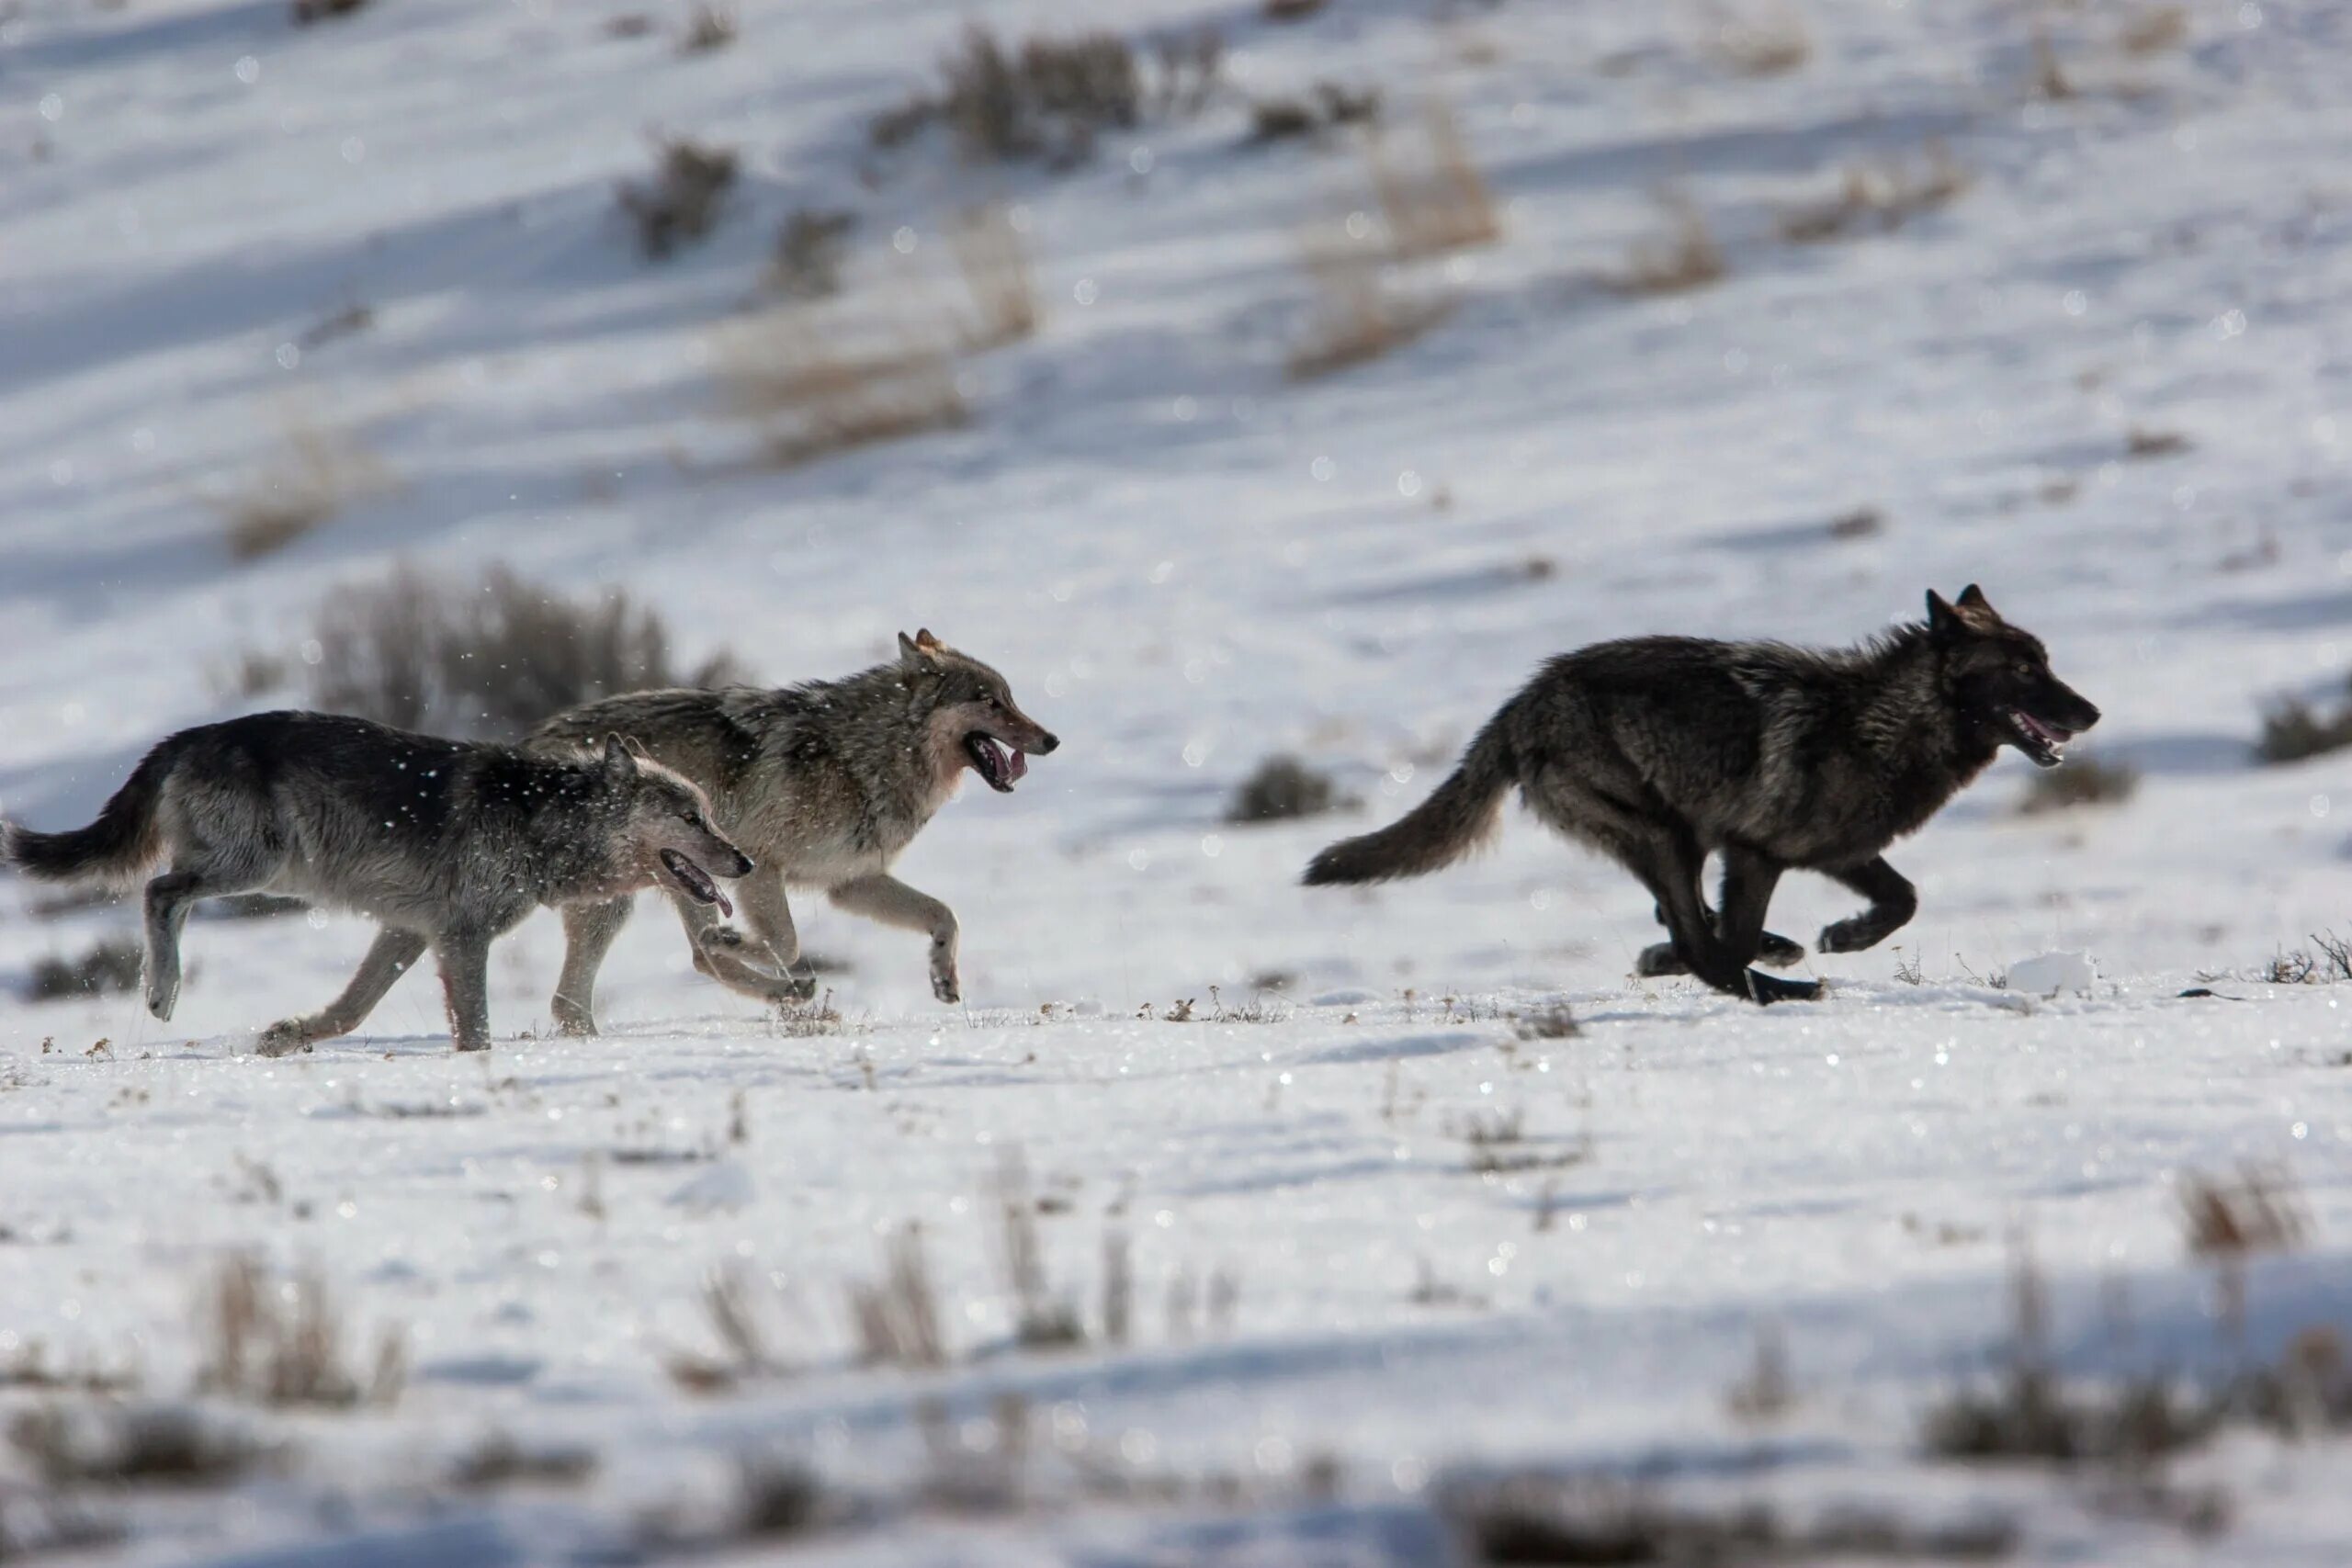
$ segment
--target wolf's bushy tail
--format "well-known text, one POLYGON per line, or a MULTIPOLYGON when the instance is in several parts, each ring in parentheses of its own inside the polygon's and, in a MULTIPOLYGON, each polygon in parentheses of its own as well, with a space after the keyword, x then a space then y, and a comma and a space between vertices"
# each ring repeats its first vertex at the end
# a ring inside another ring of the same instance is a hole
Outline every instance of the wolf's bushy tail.
POLYGON ((1302 880, 1307 885, 1360 884, 1421 875, 1449 865, 1476 848, 1495 829, 1505 793, 1518 781, 1515 759, 1504 731, 1505 715, 1498 714, 1477 734, 1456 770, 1422 804, 1389 827, 1329 845, 1311 861, 1302 880))
POLYGON ((163 846, 156 811, 164 781, 177 757, 177 750, 168 739, 149 751, 89 826, 60 832, 38 832, 13 823, 0 824, 0 861, 15 866, 32 878, 53 882, 128 880, 160 857, 163 846))

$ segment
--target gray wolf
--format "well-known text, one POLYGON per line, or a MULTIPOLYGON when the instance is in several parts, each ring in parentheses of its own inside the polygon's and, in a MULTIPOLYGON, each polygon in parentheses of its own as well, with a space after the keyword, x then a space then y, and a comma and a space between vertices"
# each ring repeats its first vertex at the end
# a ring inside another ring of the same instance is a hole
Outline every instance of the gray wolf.
POLYGON ((752 863, 711 826, 708 801, 695 784, 608 739, 600 757, 530 755, 515 748, 446 741, 344 716, 275 711, 184 730, 156 744, 88 827, 51 834, 8 824, 0 843, 6 860, 39 880, 129 882, 164 860, 169 868, 145 884, 144 999, 156 1019, 170 1020, 180 990, 179 937, 191 905, 200 898, 265 888, 367 914, 384 926, 353 981, 322 1013, 273 1024, 259 1048, 274 1055, 350 1032, 429 946, 437 958, 456 1050, 488 1048, 487 957, 490 944, 539 905, 612 897, 658 883, 697 903, 728 907, 713 878, 747 874, 752 863))
POLYGON ((1713 987, 1762 1003, 1818 996, 1820 986, 1775 978, 1747 965, 1796 963, 1803 947, 1763 928, 1777 879, 1791 867, 1821 872, 1870 899, 1869 908, 1820 932, 1823 952, 1851 952, 1877 944, 1916 912, 1916 888, 1883 858, 1890 842, 1917 829, 2010 745, 2044 768, 2058 765, 2064 742, 2098 722, 2099 710, 2055 677, 2041 640, 2003 620, 1973 584, 1951 604, 1929 591, 1927 618, 1843 651, 1657 636, 1600 644, 1555 658, 1480 730, 1455 773, 1419 807, 1388 829, 1331 845, 1312 860, 1307 885, 1367 883, 1427 874, 1460 859, 1490 833, 1510 787, 1555 831, 1600 849, 1644 882, 1672 940, 1642 954, 1643 974, 1692 973, 1713 987), (1711 851, 1723 858, 1720 910, 1710 911, 1700 890, 1702 862, 1711 851))
MULTIPOLYGON (((1003 675, 923 631, 899 638, 899 659, 849 677, 775 689, 662 690, 604 698, 555 716, 526 739, 526 746, 564 748, 610 731, 707 790, 718 824, 761 863, 740 888, 749 935, 719 923, 705 902, 673 892, 697 969, 742 994, 781 1003, 813 995, 814 975, 798 972, 800 943, 786 896, 787 885, 823 890, 837 908, 929 936, 932 990, 942 1002, 959 1000, 958 924, 948 906, 888 875, 889 865, 958 786, 967 769, 1006 794, 1025 774, 1027 753, 1050 754, 1059 740, 1019 709, 1003 675)), ((560 1028, 592 1034, 594 976, 632 905, 627 897, 566 907, 567 955, 552 1006, 560 1028)))

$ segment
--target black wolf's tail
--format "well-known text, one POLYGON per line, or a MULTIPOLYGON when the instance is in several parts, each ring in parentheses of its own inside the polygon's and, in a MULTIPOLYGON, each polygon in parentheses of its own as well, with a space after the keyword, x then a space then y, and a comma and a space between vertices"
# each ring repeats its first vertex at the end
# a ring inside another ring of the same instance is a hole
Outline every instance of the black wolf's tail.
POLYGON ((89 826, 61 832, 38 832, 13 823, 0 824, 0 861, 16 866, 28 875, 42 881, 126 880, 155 861, 163 850, 156 809, 165 778, 177 758, 177 749, 169 739, 150 750, 89 826))
POLYGON ((1307 885, 1362 884, 1425 874, 1449 865, 1475 849, 1495 829, 1504 795, 1518 780, 1513 752, 1503 732, 1504 716, 1498 714, 1476 736, 1455 772, 1421 805, 1387 828, 1330 845, 1311 861, 1302 880, 1307 885))

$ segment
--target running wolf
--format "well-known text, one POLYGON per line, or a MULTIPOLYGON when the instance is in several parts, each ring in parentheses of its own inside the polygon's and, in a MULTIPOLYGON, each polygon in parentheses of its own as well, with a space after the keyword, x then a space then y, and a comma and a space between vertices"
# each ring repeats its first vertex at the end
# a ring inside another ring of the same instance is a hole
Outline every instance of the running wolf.
POLYGON ((261 1054, 277 1055, 353 1030, 428 946, 435 950, 456 1050, 488 1048, 487 956, 490 944, 539 905, 607 898, 658 883, 699 904, 729 907, 713 878, 745 875, 752 863, 711 826, 707 800, 695 785, 608 739, 601 756, 532 756, 514 748, 449 742, 340 716, 274 711, 181 731, 154 746, 89 827, 51 834, 6 825, 0 856, 39 880, 129 882, 167 857, 170 868, 145 884, 145 1003, 160 1021, 172 1017, 181 982, 177 942, 195 900, 265 887, 370 915, 384 926, 352 982, 322 1013, 274 1023, 261 1038, 261 1054))
MULTIPOLYGON (((739 992, 771 1001, 803 1000, 814 993, 814 974, 797 972, 801 950, 786 894, 787 885, 823 889, 838 908, 929 936, 932 989, 942 1002, 959 1000, 957 920, 946 905, 887 874, 888 866, 956 788, 967 767, 1005 794, 1026 773, 1026 753, 1050 754, 1059 740, 1021 711, 999 671, 938 641, 928 629, 899 638, 899 659, 844 679, 775 689, 664 690, 603 698, 554 716, 525 740, 529 748, 567 747, 605 732, 616 733, 709 791, 718 824, 760 861, 762 870, 740 887, 750 935, 718 923, 704 901, 672 895, 685 926, 695 968, 739 992)), ((567 955, 552 1006, 560 1029, 591 1034, 596 971, 632 905, 623 897, 566 907, 567 955)))
POLYGON ((1927 618, 1844 651, 1656 636, 1597 645, 1551 660, 1476 735, 1457 771, 1421 806, 1387 829, 1330 845, 1312 861, 1303 880, 1311 885, 1374 882, 1430 873, 1460 859, 1489 834, 1510 786, 1546 825, 1613 857, 1647 886, 1672 940, 1641 954, 1642 974, 1691 973, 1716 988, 1762 1003, 1818 996, 1820 985, 1773 978, 1747 964, 1797 963, 1804 948, 1764 929, 1766 909, 1779 877, 1791 867, 1819 871, 1870 899, 1870 908, 1821 931, 1823 952, 1853 952, 1881 942, 1916 912, 1916 888, 1882 856, 1887 844, 1917 829, 2010 744, 2043 768, 2058 765, 2064 743, 2098 722, 2100 711, 2054 676, 2041 640, 2003 620, 1974 584, 1950 604, 1930 590, 1927 618), (1706 908, 1700 881, 1709 851, 1724 860, 1719 913, 1706 908))

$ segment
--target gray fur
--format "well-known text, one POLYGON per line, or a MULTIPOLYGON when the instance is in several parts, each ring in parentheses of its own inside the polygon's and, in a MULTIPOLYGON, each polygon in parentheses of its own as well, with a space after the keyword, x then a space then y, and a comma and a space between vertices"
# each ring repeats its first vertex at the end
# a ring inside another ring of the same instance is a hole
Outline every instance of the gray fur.
MULTIPOLYGON (((741 993, 776 1002, 812 996, 815 976, 800 968, 800 943, 786 895, 787 886, 822 889, 840 908, 928 936, 932 989, 943 1002, 960 998, 957 920, 948 907, 891 877, 887 870, 971 770, 1001 791, 1012 787, 1001 749, 975 753, 976 736, 1019 753, 1050 753, 1059 741, 1019 709, 1000 672, 937 641, 927 629, 899 640, 899 659, 844 679, 774 689, 665 690, 618 696, 584 705, 547 721, 524 742, 531 748, 562 748, 613 732, 707 790, 717 823, 760 863, 740 888, 748 932, 718 924, 707 908, 675 898, 697 969, 741 993)), ((629 898, 567 908, 567 955, 552 1010, 567 1032, 594 1033, 594 982, 604 956, 629 912, 629 898)))
POLYGON ((539 905, 609 899, 656 882, 716 893, 707 878, 746 874, 752 863, 709 826, 709 805, 696 785, 610 740, 600 757, 529 755, 512 748, 449 742, 340 716, 285 712, 258 715, 178 732, 155 747, 89 828, 52 835, 8 826, 6 857, 34 877, 55 881, 125 880, 168 858, 168 868, 145 885, 145 1002, 158 1020, 172 1017, 180 986, 179 937, 190 907, 198 899, 263 888, 372 916, 385 927, 346 990, 321 1013, 272 1025, 260 1049, 273 1055, 353 1030, 428 946, 437 955, 456 1049, 488 1047, 486 960, 490 944, 539 905))
POLYGON ((1780 645, 1655 637, 1602 644, 1554 659, 1480 730, 1457 771, 1423 805, 1391 827, 1328 847, 1308 866, 1307 884, 1360 883, 1421 874, 1460 859, 1488 833, 1511 786, 1546 825, 1614 857, 1650 888, 1672 940, 1642 954, 1642 973, 1693 973, 1715 987, 1762 1002, 1817 995, 1818 985, 1781 980, 1748 969, 1752 962, 1795 963, 1804 949, 1762 928, 1771 891, 1787 868, 1818 870, 1862 894, 1871 907, 1820 933, 1824 951, 1850 952, 1877 943, 1908 920, 1917 905, 1913 886, 1882 858, 1886 846, 1922 825, 2009 744, 2042 766, 2055 765, 2063 740, 2098 722, 2098 710, 2054 677, 2040 640, 2003 621, 1973 584, 1952 604, 1929 592, 1928 619, 1849 650, 1808 650, 1780 645), (1707 853, 1723 857, 1721 908, 1709 910, 1699 887, 1707 853))

